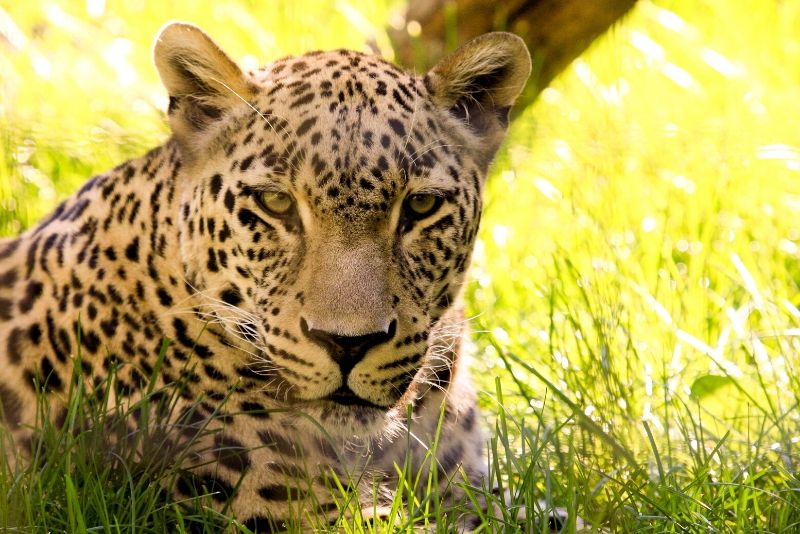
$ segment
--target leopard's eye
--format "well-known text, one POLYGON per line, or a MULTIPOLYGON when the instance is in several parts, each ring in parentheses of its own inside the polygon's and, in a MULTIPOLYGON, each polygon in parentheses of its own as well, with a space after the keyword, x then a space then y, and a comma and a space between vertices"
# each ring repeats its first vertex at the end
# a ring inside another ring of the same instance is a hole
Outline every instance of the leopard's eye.
POLYGON ((279 216, 288 214, 292 208, 294 204, 293 198, 288 193, 282 192, 274 192, 273 191, 260 193, 259 200, 262 206, 269 212, 274 215, 279 216))
POLYGON ((441 205, 442 199, 441 197, 436 195, 423 193, 418 193, 410 196, 406 199, 404 207, 407 215, 415 219, 419 219, 427 216, 434 212, 441 205))

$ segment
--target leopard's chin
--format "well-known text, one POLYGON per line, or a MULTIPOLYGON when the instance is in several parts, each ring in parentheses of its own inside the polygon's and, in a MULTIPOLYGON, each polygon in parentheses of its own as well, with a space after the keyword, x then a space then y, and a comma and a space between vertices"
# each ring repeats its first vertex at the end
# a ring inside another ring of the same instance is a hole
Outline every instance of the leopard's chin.
POLYGON ((323 399, 305 402, 294 406, 295 424, 308 432, 337 440, 366 439, 380 438, 395 434, 402 425, 402 417, 401 410, 394 406, 389 408, 378 406, 360 398, 356 399, 349 396, 339 399, 335 396, 330 396, 323 399))

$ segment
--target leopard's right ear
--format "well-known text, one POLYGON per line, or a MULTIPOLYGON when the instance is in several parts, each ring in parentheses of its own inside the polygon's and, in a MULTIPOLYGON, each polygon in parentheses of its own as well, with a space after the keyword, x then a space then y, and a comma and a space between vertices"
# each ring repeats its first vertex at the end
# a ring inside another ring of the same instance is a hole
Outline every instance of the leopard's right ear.
POLYGON ((483 164, 487 166, 505 136, 508 124, 509 111, 524 87, 532 68, 530 54, 524 41, 518 36, 504 32, 493 32, 476 37, 445 57, 427 73, 423 80, 435 103, 452 117, 456 118, 474 134, 476 143, 473 150, 483 164))
POLYGON ((169 121, 174 134, 186 155, 203 149, 204 134, 232 108, 248 100, 255 90, 236 63, 201 29, 193 25, 180 22, 171 22, 163 27, 156 40, 153 53, 155 63, 162 81, 169 94, 169 121))

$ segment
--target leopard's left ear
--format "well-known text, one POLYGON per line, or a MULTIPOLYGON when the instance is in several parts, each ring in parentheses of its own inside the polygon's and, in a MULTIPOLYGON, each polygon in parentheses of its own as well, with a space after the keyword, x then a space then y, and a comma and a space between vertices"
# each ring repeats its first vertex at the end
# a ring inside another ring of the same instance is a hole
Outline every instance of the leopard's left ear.
POLYGON ((426 76, 424 81, 436 104, 448 110, 450 114, 466 123, 480 139, 480 147, 489 151, 488 160, 492 157, 502 141, 507 128, 509 110, 521 92, 531 72, 531 58, 524 41, 516 35, 503 32, 493 32, 475 38, 441 60, 426 76))
POLYGON ((153 51, 154 61, 170 99, 168 114, 173 133, 187 156, 202 150, 206 131, 213 128, 231 108, 241 105, 252 95, 253 88, 237 64, 201 29, 193 25, 180 22, 172 22, 163 27, 156 40, 153 51))

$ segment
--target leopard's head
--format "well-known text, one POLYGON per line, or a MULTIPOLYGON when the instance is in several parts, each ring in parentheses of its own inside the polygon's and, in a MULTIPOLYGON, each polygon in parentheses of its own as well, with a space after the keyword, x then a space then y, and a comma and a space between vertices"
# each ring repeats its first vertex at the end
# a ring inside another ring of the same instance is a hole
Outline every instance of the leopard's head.
POLYGON ((442 321, 457 299, 468 267, 481 213, 481 197, 488 167, 506 132, 509 109, 523 88, 532 66, 523 40, 508 33, 491 33, 473 40, 445 58, 424 76, 411 75, 376 57, 350 51, 317 52, 279 60, 255 72, 244 73, 205 33, 190 24, 174 23, 164 28, 155 45, 155 62, 170 96, 169 121, 181 154, 181 209, 178 223, 185 274, 238 349, 229 353, 273 379, 262 394, 311 414, 333 431, 343 426, 367 429, 424 393, 423 384, 446 387, 456 333, 442 321))

